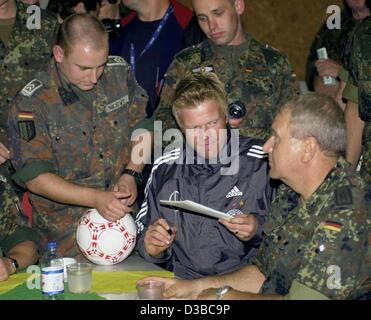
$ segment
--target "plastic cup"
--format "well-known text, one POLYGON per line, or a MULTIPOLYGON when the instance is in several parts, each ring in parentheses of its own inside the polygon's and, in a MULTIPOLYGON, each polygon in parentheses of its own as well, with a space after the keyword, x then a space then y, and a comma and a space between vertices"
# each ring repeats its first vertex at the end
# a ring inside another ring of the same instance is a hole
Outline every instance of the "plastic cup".
POLYGON ((64 268, 64 281, 67 282, 67 266, 73 264, 77 263, 77 260, 74 258, 69 257, 65 257, 63 258, 64 268))
POLYGON ((163 283, 150 281, 151 282, 146 282, 141 284, 137 284, 137 295, 139 300, 163 300, 164 283, 163 285, 163 283))
POLYGON ((92 265, 88 263, 74 263, 76 264, 71 264, 67 266, 67 273, 68 287, 70 292, 78 294, 87 293, 91 290, 92 280, 92 265))

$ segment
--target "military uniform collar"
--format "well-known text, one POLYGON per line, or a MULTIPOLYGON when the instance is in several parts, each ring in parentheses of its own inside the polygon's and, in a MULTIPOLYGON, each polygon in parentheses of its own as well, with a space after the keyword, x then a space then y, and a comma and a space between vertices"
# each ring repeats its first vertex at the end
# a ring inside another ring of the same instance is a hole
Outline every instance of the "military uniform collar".
POLYGON ((221 56, 227 59, 230 59, 231 55, 233 57, 241 58, 240 57, 247 52, 250 46, 252 38, 250 34, 246 33, 245 32, 245 36, 246 40, 241 44, 236 46, 232 45, 218 45, 214 44, 211 40, 207 39, 205 40, 205 44, 204 48, 205 48, 209 49, 210 53, 221 56))
POLYGON ((313 194, 311 195, 309 199, 305 200, 304 201, 302 197, 300 200, 302 204, 303 205, 309 208, 309 207, 316 206, 318 201, 318 198, 328 193, 328 189, 332 186, 334 181, 339 180, 343 179, 342 178, 341 172, 350 168, 349 164, 346 161, 343 157, 339 157, 336 164, 335 165, 328 173, 323 181, 313 194))

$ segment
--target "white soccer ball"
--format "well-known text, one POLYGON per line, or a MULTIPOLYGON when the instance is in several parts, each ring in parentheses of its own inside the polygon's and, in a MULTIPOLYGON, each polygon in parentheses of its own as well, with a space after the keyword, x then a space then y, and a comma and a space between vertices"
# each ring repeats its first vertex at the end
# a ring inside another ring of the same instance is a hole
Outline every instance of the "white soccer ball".
POLYGON ((81 218, 78 225, 76 237, 78 245, 85 257, 95 264, 104 265, 110 265, 118 263, 124 260, 134 249, 136 241, 136 225, 133 218, 130 214, 126 214, 123 218, 115 222, 111 222, 102 217, 96 209, 89 209, 81 218))

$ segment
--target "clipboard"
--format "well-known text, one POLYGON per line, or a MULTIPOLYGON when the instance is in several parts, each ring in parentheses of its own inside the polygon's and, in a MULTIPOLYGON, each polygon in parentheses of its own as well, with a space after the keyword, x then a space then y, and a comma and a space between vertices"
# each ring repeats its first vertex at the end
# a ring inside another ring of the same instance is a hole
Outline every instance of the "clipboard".
POLYGON ((217 210, 208 207, 197 203, 190 200, 176 201, 174 201, 160 200, 160 204, 162 205, 175 207, 187 210, 214 218, 219 219, 230 219, 233 217, 232 216, 217 210))

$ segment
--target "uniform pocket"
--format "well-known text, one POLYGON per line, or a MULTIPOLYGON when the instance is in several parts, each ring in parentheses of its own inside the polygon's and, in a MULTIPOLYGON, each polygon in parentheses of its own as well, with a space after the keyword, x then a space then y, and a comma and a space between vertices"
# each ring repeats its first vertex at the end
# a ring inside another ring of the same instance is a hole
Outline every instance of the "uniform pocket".
POLYGON ((59 127, 51 132, 51 140, 52 146, 58 166, 59 172, 57 173, 67 180, 77 180, 89 177, 91 174, 91 169, 92 149, 90 128, 89 128, 84 124, 79 125, 68 125, 59 127))

